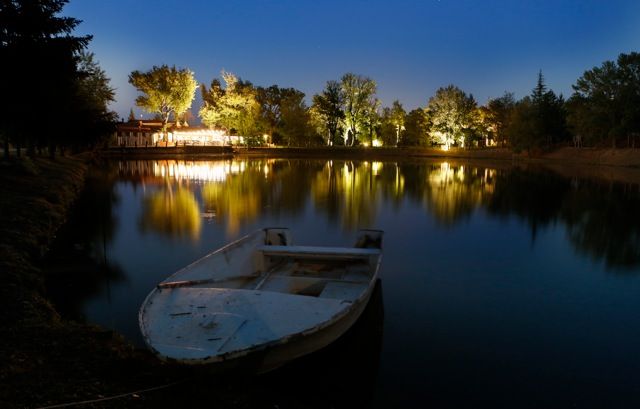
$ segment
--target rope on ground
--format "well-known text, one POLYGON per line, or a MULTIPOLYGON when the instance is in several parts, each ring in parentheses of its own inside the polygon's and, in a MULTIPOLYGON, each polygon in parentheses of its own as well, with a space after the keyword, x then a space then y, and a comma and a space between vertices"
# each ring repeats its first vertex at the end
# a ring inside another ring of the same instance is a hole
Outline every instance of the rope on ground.
POLYGON ((59 404, 47 406, 40 407, 36 409, 54 409, 85 405, 96 403, 124 398, 129 396, 140 395, 144 393, 151 392, 171 387, 187 381, 190 378, 187 378, 182 380, 155 387, 134 391, 113 396, 96 399, 73 402, 59 404))

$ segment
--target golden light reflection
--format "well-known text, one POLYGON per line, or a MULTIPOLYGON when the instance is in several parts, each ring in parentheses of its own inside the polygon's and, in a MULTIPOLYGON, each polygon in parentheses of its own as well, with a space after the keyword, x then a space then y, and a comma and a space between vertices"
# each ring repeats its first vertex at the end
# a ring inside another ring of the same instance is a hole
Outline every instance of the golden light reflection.
POLYGON ((380 174, 383 165, 382 162, 372 162, 371 166, 372 172, 374 176, 378 176, 380 174))
POLYGON ((182 161, 168 160, 166 161, 157 161, 153 163, 153 175, 165 178, 169 178, 178 180, 197 181, 205 182, 209 181, 216 182, 224 181, 231 174, 237 174, 243 172, 246 167, 246 162, 226 161, 209 162, 207 161, 182 161))
POLYGON ((446 224, 451 224, 465 215, 470 214, 473 210, 481 205, 484 199, 494 191, 494 182, 490 175, 495 175, 495 170, 488 172, 480 172, 475 168, 467 168, 463 165, 454 166, 447 162, 443 162, 439 166, 432 169, 427 178, 428 182, 427 188, 424 192, 424 198, 425 204, 438 220, 446 224))
POLYGON ((238 233, 243 223, 254 220, 258 217, 261 208, 262 196, 259 190, 255 188, 259 178, 260 174, 256 174, 249 173, 242 175, 234 176, 227 179, 224 183, 214 182, 206 183, 202 188, 202 195, 205 211, 215 214, 217 219, 225 223, 227 232, 233 235, 238 233))
POLYGON ((494 169, 476 168, 447 161, 435 164, 420 164, 409 162, 354 161, 334 160, 323 162, 301 162, 284 159, 254 160, 235 161, 164 161, 131 163, 121 169, 146 181, 151 170, 157 181, 164 177, 163 184, 174 184, 174 190, 155 192, 146 205, 145 226, 161 231, 189 232, 194 236, 199 234, 201 216, 222 225, 231 234, 237 234, 245 224, 255 222, 265 213, 282 214, 296 214, 305 210, 311 195, 313 211, 337 221, 344 228, 363 227, 375 224, 379 206, 388 200, 396 208, 408 196, 419 202, 439 221, 445 224, 451 224, 468 215, 489 198, 495 189, 497 174, 494 169), (198 208, 197 198, 202 201, 198 208), (180 222, 177 217, 187 219, 180 222))
POLYGON ((188 236, 195 240, 199 237, 202 224, 198 203, 193 193, 186 188, 180 187, 174 189, 170 186, 155 192, 144 198, 143 205, 143 209, 141 222, 142 228, 173 236, 188 236))
POLYGON ((347 161, 343 163, 336 161, 329 161, 312 183, 312 192, 316 206, 321 210, 328 213, 329 218, 339 218, 343 226, 347 228, 372 225, 375 221, 379 200, 378 193, 380 189, 381 182, 374 177, 373 169, 381 170, 381 165, 376 163, 347 161))

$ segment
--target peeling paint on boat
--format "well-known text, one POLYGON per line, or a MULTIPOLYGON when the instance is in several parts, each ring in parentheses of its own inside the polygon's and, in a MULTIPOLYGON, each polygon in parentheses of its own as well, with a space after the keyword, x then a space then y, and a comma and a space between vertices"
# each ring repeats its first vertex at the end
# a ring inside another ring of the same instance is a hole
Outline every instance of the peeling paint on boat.
POLYGON ((150 349, 162 359, 192 365, 214 364, 260 355, 258 371, 270 370, 298 357, 320 349, 332 342, 349 329, 364 310, 378 278, 382 254, 381 248, 382 232, 375 230, 361 231, 356 242, 365 247, 336 247, 294 246, 287 228, 271 228, 257 231, 211 253, 174 274, 162 282, 148 295, 139 312, 139 321, 144 340, 150 349))

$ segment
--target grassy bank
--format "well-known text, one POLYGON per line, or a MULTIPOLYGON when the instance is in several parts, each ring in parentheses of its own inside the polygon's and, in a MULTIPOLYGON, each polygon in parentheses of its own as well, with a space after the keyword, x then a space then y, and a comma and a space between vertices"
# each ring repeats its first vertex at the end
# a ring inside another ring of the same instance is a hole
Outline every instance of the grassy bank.
POLYGON ((3 274, 0 295, 0 408, 37 407, 49 404, 95 398, 106 393, 116 393, 165 381, 166 377, 146 356, 135 351, 116 334, 96 327, 62 320, 46 298, 43 276, 37 264, 46 252, 57 231, 65 221, 69 210, 83 185, 89 157, 69 157, 55 160, 41 159, 0 162, 2 193, 0 197, 0 270, 3 274), (155 375, 148 375, 152 369, 155 375))

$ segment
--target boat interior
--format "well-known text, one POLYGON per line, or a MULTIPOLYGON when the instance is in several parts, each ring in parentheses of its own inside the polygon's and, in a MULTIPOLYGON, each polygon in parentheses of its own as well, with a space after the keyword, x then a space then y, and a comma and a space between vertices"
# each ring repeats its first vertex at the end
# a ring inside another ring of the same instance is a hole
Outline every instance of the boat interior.
POLYGON ((216 275, 185 281, 172 281, 161 283, 158 288, 184 287, 238 289, 274 292, 322 298, 338 299, 352 303, 366 291, 376 270, 381 253, 378 248, 359 248, 300 246, 289 245, 290 241, 280 232, 275 240, 270 240, 268 231, 266 237, 250 246, 241 246, 218 254, 207 262, 211 269, 218 271, 216 275), (233 259, 239 257, 252 260, 251 263, 233 268, 233 259))

